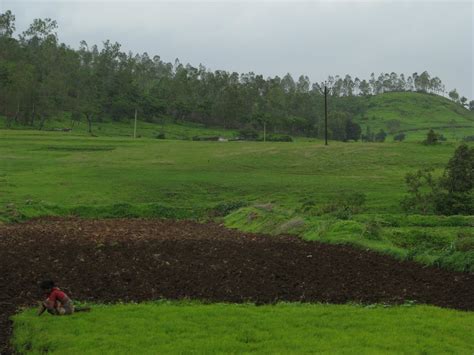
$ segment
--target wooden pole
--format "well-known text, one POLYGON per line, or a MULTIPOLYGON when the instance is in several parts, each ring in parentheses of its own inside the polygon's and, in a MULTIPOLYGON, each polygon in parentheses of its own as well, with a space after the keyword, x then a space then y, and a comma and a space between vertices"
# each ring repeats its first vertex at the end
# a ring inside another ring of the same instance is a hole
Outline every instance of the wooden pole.
POLYGON ((264 127, 264 131, 263 138, 264 142, 266 142, 266 122, 263 123, 264 127))
POLYGON ((135 109, 135 113, 134 126, 134 139, 136 139, 137 123, 137 109, 135 109))
POLYGON ((328 145, 328 120, 327 103, 327 96, 328 92, 326 84, 324 88, 325 104, 325 145, 328 145))

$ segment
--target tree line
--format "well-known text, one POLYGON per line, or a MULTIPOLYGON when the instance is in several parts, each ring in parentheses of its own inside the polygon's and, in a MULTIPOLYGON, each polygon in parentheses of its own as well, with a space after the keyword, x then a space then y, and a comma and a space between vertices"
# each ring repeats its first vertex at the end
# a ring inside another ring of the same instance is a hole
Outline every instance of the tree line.
MULTIPOLYGON (((89 45, 83 40, 77 50, 59 42, 56 21, 49 19, 35 19, 27 30, 15 37, 15 17, 10 10, 0 15, 0 114, 6 117, 8 124, 21 124, 43 129, 46 120, 59 115, 69 114, 72 120, 87 120, 91 134, 95 122, 107 119, 118 121, 130 119, 137 113, 141 119, 151 122, 170 120, 177 123, 187 121, 213 126, 237 129, 266 126, 270 131, 317 136, 323 136, 324 99, 321 90, 323 83, 311 83, 307 76, 301 75, 296 81, 290 74, 266 78, 252 72, 242 74, 220 70, 212 71, 201 65, 197 67, 182 64, 177 58, 174 63, 167 63, 157 56, 122 51, 119 43, 106 40, 101 46, 89 45)), ((329 76, 326 83, 331 89, 330 138, 339 140, 358 139, 361 135, 360 127, 351 119, 367 110, 366 101, 356 98, 394 91, 419 91, 428 93, 441 94, 446 90, 441 80, 425 72, 408 75, 392 73, 371 74, 368 80, 343 76, 329 76)), ((452 99, 466 105, 468 99, 460 98, 455 90, 449 94, 452 99)))

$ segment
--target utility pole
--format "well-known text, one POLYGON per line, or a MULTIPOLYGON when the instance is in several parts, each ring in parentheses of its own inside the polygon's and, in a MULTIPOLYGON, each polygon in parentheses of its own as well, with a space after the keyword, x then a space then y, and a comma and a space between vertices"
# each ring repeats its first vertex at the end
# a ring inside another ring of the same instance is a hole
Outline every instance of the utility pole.
POLYGON ((135 110, 134 126, 134 136, 133 134, 134 139, 136 139, 137 123, 137 107, 135 110))
POLYGON ((327 93, 328 95, 327 85, 324 86, 325 105, 325 144, 327 147, 328 143, 328 126, 327 101, 327 93))
POLYGON ((266 142, 266 121, 264 121, 263 124, 264 128, 263 137, 264 142, 266 142))

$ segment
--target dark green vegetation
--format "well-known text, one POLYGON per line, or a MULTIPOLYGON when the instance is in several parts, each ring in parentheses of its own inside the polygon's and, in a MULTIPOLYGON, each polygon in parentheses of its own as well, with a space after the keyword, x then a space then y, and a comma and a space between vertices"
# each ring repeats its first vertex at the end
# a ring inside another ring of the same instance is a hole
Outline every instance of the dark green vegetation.
MULTIPOLYGON (((409 173, 406 177, 406 181, 410 195, 405 198, 402 202, 402 206, 407 212, 436 213, 444 215, 474 215, 474 148, 470 148, 465 144, 461 144, 456 150, 453 157, 449 161, 442 177, 438 179, 434 178, 431 173, 431 169, 427 169, 419 170, 415 173, 409 173)), ((433 140, 433 133, 431 130, 428 135, 428 140, 433 140)))
POLYGON ((428 147, 418 143, 333 143, 326 148, 319 142, 267 143, 259 142, 206 142, 74 136, 70 133, 3 130, 0 146, 3 167, 0 178, 0 215, 3 220, 22 220, 37 216, 54 215, 74 215, 86 217, 111 217, 224 218, 227 226, 264 233, 295 233, 309 239, 356 244, 400 257, 459 270, 473 270, 474 261, 472 226, 474 222, 472 216, 405 215, 400 203, 407 193, 404 181, 406 174, 421 168, 432 168, 434 177, 441 176, 457 145, 449 142, 428 147))
MULTIPOLYGON (((107 41, 100 47, 81 42, 79 49, 75 50, 59 42, 56 22, 49 19, 36 19, 26 31, 15 38, 15 17, 10 11, 0 15, 0 115, 6 117, 6 127, 26 127, 44 129, 51 127, 50 121, 67 119, 67 128, 82 122, 83 130, 96 135, 111 135, 110 129, 100 130, 103 121, 119 122, 121 127, 127 126, 135 114, 143 121, 157 123, 173 123, 192 122, 208 127, 262 130, 265 125, 269 133, 283 133, 319 137, 323 136, 323 97, 320 84, 311 84, 307 76, 301 75, 297 81, 289 75, 265 79, 262 75, 231 73, 219 70, 212 72, 201 65, 197 68, 177 61, 173 64, 164 62, 157 56, 150 57, 147 53, 134 55, 121 51, 120 44, 107 41)), ((372 74, 368 80, 354 79, 349 75, 329 77, 327 82, 331 89, 329 101, 330 110, 329 133, 331 138, 337 140, 358 140, 361 134, 360 125, 376 134, 381 128, 391 134, 401 131, 419 132, 432 128, 449 131, 452 138, 461 139, 473 125, 473 114, 467 110, 467 100, 452 92, 451 101, 437 95, 446 91, 439 77, 432 77, 426 72, 406 76, 393 73, 372 74), (423 94, 406 95, 405 91, 416 91, 423 94)), ((168 136, 157 127, 151 135, 163 137, 168 136)), ((178 137, 171 132, 169 139, 178 137)))
POLYGON ((218 304, 204 305, 192 303, 163 302, 158 303, 131 305, 95 306, 90 313, 61 318, 46 317, 38 318, 31 309, 15 316, 15 329, 13 344, 18 353, 32 353, 105 354, 121 352, 134 353, 190 353, 198 349, 202 353, 317 353, 443 353, 472 354, 474 340, 472 329, 474 318, 472 313, 421 306, 374 307, 295 304, 281 304, 266 306, 218 304))

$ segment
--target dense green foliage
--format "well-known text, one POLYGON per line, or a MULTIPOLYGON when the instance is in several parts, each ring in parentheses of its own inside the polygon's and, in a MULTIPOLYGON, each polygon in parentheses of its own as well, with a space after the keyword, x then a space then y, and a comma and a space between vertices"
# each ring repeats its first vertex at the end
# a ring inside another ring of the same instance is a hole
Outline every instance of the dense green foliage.
POLYGON ((35 316, 33 310, 27 310, 15 316, 13 345, 19 353, 37 354, 46 352, 54 354, 66 353, 70 354, 165 353, 195 353, 197 348, 199 353, 213 354, 218 353, 276 353, 295 354, 319 352, 328 353, 378 354, 383 353, 445 353, 472 354, 474 339, 472 329, 474 314, 426 306, 400 306, 387 308, 380 306, 299 304, 281 304, 265 306, 225 304, 214 304, 204 305, 197 303, 175 302, 160 302, 151 304, 95 306, 90 313, 77 314, 67 317, 35 316))
MULTIPOLYGON (((466 144, 461 144, 455 151, 453 156, 449 161, 441 178, 437 179, 433 177, 431 169, 425 169, 419 170, 415 173, 408 173, 405 178, 409 194, 402 202, 403 208, 409 212, 430 213, 434 212, 445 215, 461 214, 470 215, 474 214, 474 148, 470 147, 466 144)), ((432 141, 434 132, 430 131, 428 135, 427 141, 432 141)))
MULTIPOLYGON (((259 129, 265 124, 270 132, 322 137, 323 97, 321 93, 321 84, 311 83, 307 76, 301 75, 296 81, 288 74, 283 77, 265 78, 254 73, 238 74, 219 70, 212 72, 201 65, 197 68, 190 65, 184 65, 177 60, 173 63, 163 62, 158 55, 151 57, 146 53, 141 54, 124 53, 119 44, 105 41, 101 47, 81 42, 79 49, 75 50, 59 42, 56 22, 50 19, 36 19, 27 30, 15 38, 15 16, 8 11, 0 15, 0 114, 7 118, 7 126, 26 125, 43 129, 47 121, 66 113, 74 121, 86 121, 89 133, 95 133, 96 124, 105 120, 123 121, 132 119, 136 113, 141 120, 158 123, 168 120, 178 123, 186 121, 212 126, 237 129, 248 127, 259 129)), ((369 97, 387 92, 414 91, 437 94, 444 93, 444 86, 440 79, 423 72, 409 76, 383 73, 376 77, 372 72, 369 80, 353 79, 350 75, 329 77, 326 84, 331 88, 329 130, 330 138, 337 140, 357 140, 360 136, 359 120, 372 119, 373 102, 369 97)), ((456 104, 463 114, 466 109, 456 104)), ((396 130, 396 125, 391 124, 392 130, 396 130)), ((452 100, 460 101, 459 97, 452 100)))

